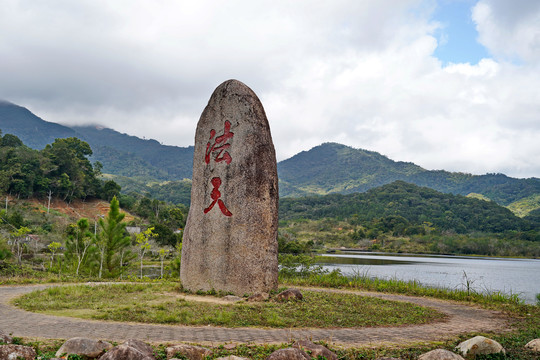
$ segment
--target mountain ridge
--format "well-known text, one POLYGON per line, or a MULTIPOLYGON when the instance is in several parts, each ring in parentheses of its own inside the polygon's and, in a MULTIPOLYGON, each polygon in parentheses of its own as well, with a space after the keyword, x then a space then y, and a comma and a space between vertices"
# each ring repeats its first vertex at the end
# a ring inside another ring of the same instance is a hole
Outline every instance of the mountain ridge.
POLYGON ((503 174, 494 174, 476 175, 460 172, 451 172, 443 170, 427 170, 415 164, 408 162, 396 162, 376 152, 361 149, 357 149, 337 143, 324 143, 308 151, 304 151, 278 164, 279 179, 287 186, 287 191, 293 194, 302 196, 315 194, 322 195, 337 193, 346 194, 350 193, 361 192, 399 180, 434 189, 444 193, 450 193, 458 195, 467 195, 471 193, 477 193, 505 206, 523 198, 536 194, 540 194, 540 179, 536 178, 522 179, 511 178, 503 174))
MULTIPOLYGON (((397 181, 403 181, 430 188, 445 193, 450 193, 458 195, 479 194, 502 205, 508 206, 517 201, 540 194, 540 178, 519 179, 510 177, 503 174, 474 175, 460 172, 451 172, 443 170, 427 170, 411 162, 395 161, 377 152, 361 149, 357 149, 337 143, 324 143, 309 150, 300 152, 292 157, 278 163, 280 197, 292 197, 340 193, 345 194, 365 191, 397 181)), ((168 189, 172 189, 171 183, 179 182, 184 192, 186 184, 181 181, 192 178, 193 146, 183 147, 164 145, 153 139, 141 139, 135 136, 120 133, 112 129, 97 125, 77 126, 69 127, 43 120, 25 108, 5 101, 0 101, 0 129, 4 134, 11 133, 19 137, 24 143, 33 148, 40 149, 57 138, 74 136, 89 143, 93 151, 92 161, 100 161, 103 165, 103 172, 121 178, 130 178, 142 184, 151 184, 167 182, 168 189)), ((534 210, 534 206, 527 211, 534 210)))

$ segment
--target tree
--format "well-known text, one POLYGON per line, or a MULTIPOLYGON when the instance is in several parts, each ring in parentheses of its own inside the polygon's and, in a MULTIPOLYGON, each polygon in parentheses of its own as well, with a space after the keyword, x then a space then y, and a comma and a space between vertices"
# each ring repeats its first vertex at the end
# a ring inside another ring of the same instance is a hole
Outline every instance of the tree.
POLYGON ((161 266, 160 277, 163 278, 164 262, 165 257, 169 254, 170 250, 161 248, 158 253, 159 255, 161 266))
POLYGON ((6 260, 12 256, 12 254, 7 244, 7 242, 4 238, 0 236, 0 261, 6 260))
POLYGON ((154 233, 156 237, 156 241, 159 245, 164 246, 173 246, 180 240, 178 236, 168 227, 162 224, 157 223, 152 225, 154 229, 154 233))
POLYGON ((109 276, 112 277, 121 272, 120 251, 130 246, 130 239, 125 230, 126 225, 123 221, 125 214, 120 212, 119 203, 116 197, 113 197, 110 203, 110 208, 108 214, 104 219, 100 218, 98 221, 101 231, 99 244, 101 252, 100 277, 102 272, 103 262, 106 267, 109 276))
POLYGON ((22 266, 22 255, 26 247, 26 235, 32 231, 28 228, 23 226, 16 230, 11 233, 12 239, 12 253, 15 253, 19 266, 22 266))
POLYGON ((42 152, 50 162, 50 175, 58 179, 54 184, 56 188, 56 193, 64 197, 64 200, 70 200, 74 198, 83 198, 87 196, 95 196, 100 186, 100 182, 96 179, 93 167, 87 157, 92 155, 92 151, 89 144, 74 137, 71 138, 57 139, 51 144, 47 145, 42 152))
POLYGON ((89 229, 90 226, 87 218, 81 218, 76 225, 71 225, 66 244, 66 255, 68 259, 73 257, 76 261, 76 275, 78 275, 82 264, 87 260, 88 250, 94 243, 95 239, 89 229))
POLYGON ((110 201, 113 197, 117 196, 118 197, 120 193, 121 187, 116 182, 112 180, 109 180, 104 183, 102 188, 101 195, 105 200, 110 201))
POLYGON ((3 136, 0 146, 5 147, 18 147, 23 146, 23 142, 16 136, 11 134, 7 134, 3 136))
POLYGON ((54 261, 54 257, 57 251, 60 249, 61 245, 59 242, 51 242, 47 247, 49 250, 51 254, 50 270, 52 267, 54 261))
POLYGON ((178 242, 176 245, 175 250, 176 255, 175 256, 172 260, 170 264, 170 267, 173 272, 174 273, 178 272, 179 278, 180 276, 181 264, 182 246, 182 242, 178 242))
POLYGON ((145 231, 136 235, 136 244, 138 252, 138 254, 140 262, 140 277, 142 280, 143 274, 143 259, 146 252, 148 250, 151 248, 149 241, 154 235, 152 231, 155 229, 151 227, 145 231))

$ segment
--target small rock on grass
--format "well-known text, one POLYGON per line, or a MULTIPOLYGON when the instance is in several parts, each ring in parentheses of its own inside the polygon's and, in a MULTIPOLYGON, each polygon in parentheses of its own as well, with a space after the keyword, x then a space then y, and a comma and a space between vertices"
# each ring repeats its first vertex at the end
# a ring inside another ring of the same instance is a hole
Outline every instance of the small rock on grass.
POLYGON ((232 295, 227 295, 222 298, 225 301, 233 302, 237 302, 244 301, 244 298, 238 296, 232 295))
POLYGON ((456 350, 460 351, 463 356, 472 355, 483 355, 499 353, 505 353, 505 351, 501 344, 494 340, 481 336, 476 336, 457 345, 456 350))
POLYGON ((540 352, 540 338, 537 338, 527 343, 525 346, 528 349, 536 352, 540 352))
POLYGON ((265 360, 311 360, 311 359, 308 354, 301 350, 296 348, 284 348, 286 349, 281 349, 276 351, 269 355, 267 359, 265 360))
POLYGON ((15 359, 34 360, 37 355, 34 349, 28 346, 16 345, 11 344, 9 345, 0 345, 0 359, 15 360, 15 359))
POLYGON ((208 349, 203 347, 195 346, 183 344, 167 347, 166 351, 167 359, 169 360, 173 358, 177 355, 181 355, 191 360, 204 360, 208 356, 212 356, 212 351, 208 349))
POLYGON ((81 356, 85 356, 88 358, 96 358, 106 351, 112 349, 113 345, 108 342, 100 340, 96 340, 87 338, 79 337, 75 337, 66 341, 55 354, 56 357, 60 357, 65 354, 73 354, 81 356))
POLYGON ((436 349, 423 354, 418 357, 418 360, 464 360, 464 358, 463 357, 459 355, 444 349, 436 349))
POLYGON ((302 300, 303 296, 301 292, 297 289, 287 289, 276 295, 276 300, 279 301, 298 300, 302 300))
POLYGON ((325 358, 328 360, 336 360, 338 359, 337 355, 325 347, 321 345, 314 344, 313 342, 306 340, 300 340, 293 343, 293 347, 304 351, 310 355, 311 357, 316 359, 320 356, 325 358))

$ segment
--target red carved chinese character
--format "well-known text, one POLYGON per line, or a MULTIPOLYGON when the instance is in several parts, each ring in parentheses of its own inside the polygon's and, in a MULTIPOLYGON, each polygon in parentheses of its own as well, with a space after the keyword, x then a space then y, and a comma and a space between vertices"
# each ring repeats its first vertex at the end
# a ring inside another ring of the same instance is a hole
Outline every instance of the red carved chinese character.
MULTIPOLYGON (((209 164, 211 155, 215 152, 217 152, 217 155, 215 155, 214 160, 217 162, 225 161, 228 165, 232 160, 230 154, 225 150, 231 146, 226 142, 235 135, 231 131, 230 133, 231 124, 229 121, 225 121, 224 128, 224 134, 215 138, 214 144, 209 143, 208 141, 205 156, 205 160, 206 164, 209 164)), ((213 128, 210 133, 210 140, 212 140, 216 134, 216 132, 213 128)))
POLYGON ((220 199, 221 195, 220 191, 218 190, 221 185, 222 181, 219 177, 215 177, 211 180, 212 186, 213 184, 213 189, 211 193, 211 197, 213 201, 210 205, 210 206, 204 209, 205 214, 209 212, 214 206, 217 203, 222 213, 226 216, 232 216, 232 214, 227 208, 222 200, 220 199))

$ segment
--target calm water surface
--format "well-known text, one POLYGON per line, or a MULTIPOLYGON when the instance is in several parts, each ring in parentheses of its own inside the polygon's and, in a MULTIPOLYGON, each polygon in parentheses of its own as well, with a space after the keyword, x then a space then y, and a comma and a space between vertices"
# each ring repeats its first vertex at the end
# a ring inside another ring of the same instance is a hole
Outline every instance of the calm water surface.
POLYGON ((416 280, 424 285, 449 288, 450 289, 464 289, 466 281, 464 273, 471 283, 474 290, 483 292, 494 291, 517 294, 528 303, 536 303, 536 294, 540 292, 540 260, 479 257, 438 256, 420 255, 394 255, 375 253, 353 252, 342 254, 325 254, 317 258, 318 263, 328 270, 340 269, 344 275, 352 275, 356 273, 367 274, 368 276, 386 279, 395 278, 402 280, 416 280))

